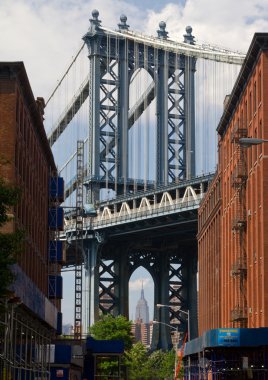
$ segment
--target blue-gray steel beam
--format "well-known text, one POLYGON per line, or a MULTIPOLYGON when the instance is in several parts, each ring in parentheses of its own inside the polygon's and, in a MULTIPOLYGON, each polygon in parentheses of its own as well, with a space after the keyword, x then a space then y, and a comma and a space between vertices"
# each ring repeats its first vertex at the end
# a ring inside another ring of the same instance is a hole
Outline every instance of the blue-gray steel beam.
POLYGON ((156 155, 157 159, 156 166, 156 180, 157 184, 168 185, 168 169, 167 165, 168 159, 168 125, 167 121, 168 117, 168 55, 169 53, 165 51, 159 51, 159 62, 156 94, 157 98, 157 151, 156 155))
MULTIPOLYGON (((186 152, 186 179, 189 179, 195 176, 196 171, 195 168, 195 86, 194 77, 196 69, 196 58, 187 56, 185 59, 185 123, 185 136, 186 144, 185 148, 186 152)), ((194 45, 194 38, 192 35, 192 29, 189 25, 186 29, 186 33, 184 36, 184 42, 194 45)))
POLYGON ((89 296, 88 303, 88 323, 90 327, 93 324, 98 320, 99 314, 99 266, 98 264, 99 260, 99 256, 100 246, 96 239, 84 239, 84 252, 86 259, 85 265, 86 273, 86 277, 88 284, 88 298, 89 296))
MULTIPOLYGON (((99 126, 100 122, 100 96, 101 76, 100 53, 100 39, 98 31, 99 30, 100 22, 98 19, 98 12, 96 11, 91 13, 93 17, 90 21, 90 28, 87 34, 83 35, 83 39, 87 45, 89 52, 89 62, 90 66, 89 73, 89 84, 90 82, 89 91, 89 159, 88 157, 89 174, 94 176, 99 176, 100 160, 100 130, 99 126)), ((94 188, 91 188, 88 195, 88 201, 92 203, 99 198, 98 189, 94 188)))
POLYGON ((119 49, 119 74, 118 78, 120 84, 118 94, 119 111, 118 118, 118 139, 119 143, 118 150, 117 177, 119 178, 123 178, 124 182, 124 188, 126 188, 126 181, 128 177, 128 135, 129 123, 128 119, 129 99, 129 85, 130 77, 129 79, 128 60, 128 39, 123 39, 118 43, 120 44, 119 49))
POLYGON ((116 291, 118 298, 118 315, 123 315, 127 317, 129 317, 129 292, 128 288, 129 282, 129 258, 127 254, 126 253, 127 248, 125 247, 122 249, 121 247, 121 255, 117 257, 115 270, 119 275, 118 279, 118 283, 116 291))

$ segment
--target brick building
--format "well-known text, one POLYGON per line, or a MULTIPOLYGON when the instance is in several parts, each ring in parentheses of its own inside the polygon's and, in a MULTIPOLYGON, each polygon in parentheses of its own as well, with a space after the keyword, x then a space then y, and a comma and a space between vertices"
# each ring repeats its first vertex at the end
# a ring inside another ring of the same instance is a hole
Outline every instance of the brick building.
POLYGON ((191 375, 203 372, 211 378, 250 378, 259 379, 268 378, 268 366, 265 359, 268 353, 268 201, 267 193, 268 187, 268 145, 264 143, 246 147, 241 144, 240 138, 249 138, 268 139, 268 33, 256 33, 253 39, 238 77, 230 96, 226 97, 224 104, 224 111, 217 129, 218 133, 218 165, 217 172, 201 204, 199 211, 198 243, 199 273, 199 311, 198 316, 199 338, 186 345, 185 356, 185 364, 189 363, 191 375))
POLYGON ((268 34, 256 34, 249 49, 246 59, 233 90, 228 100, 218 127, 219 149, 218 172, 199 210, 199 276, 200 281, 199 292, 199 333, 202 334, 207 329, 222 327, 261 327, 268 326, 268 299, 266 293, 268 278, 266 274, 268 270, 268 258, 267 254, 268 242, 268 199, 266 195, 268 182, 268 163, 267 158, 268 146, 264 144, 247 148, 243 147, 239 144, 239 139, 243 137, 251 137, 263 139, 268 138, 268 34))
POLYGON ((54 335, 61 330, 61 323, 60 302, 62 290, 62 283, 60 273, 62 257, 60 249, 54 241, 55 231, 60 226, 62 217, 57 218, 57 223, 53 225, 53 213, 49 207, 58 204, 62 197, 58 191, 60 182, 63 189, 63 183, 56 177, 56 166, 48 143, 43 124, 44 100, 40 97, 35 101, 24 66, 22 62, 0 62, 0 147, 1 157, 0 176, 10 183, 18 186, 21 190, 21 199, 13 211, 14 219, 4 226, 4 232, 11 232, 19 228, 25 231, 25 241, 23 249, 13 269, 16 277, 11 289, 13 293, 5 302, 6 315, 0 321, 4 328, 6 340, 5 345, 1 339, 1 356, 0 369, 1 379, 23 376, 28 379, 40 377, 46 373, 47 356, 46 350, 47 344, 54 335), (21 346, 19 354, 11 350, 12 347, 21 346), (55 246, 58 251, 55 256, 55 246))
POLYGON ((221 185, 219 173, 216 173, 215 177, 209 188, 203 201, 199 209, 199 232, 198 236, 199 272, 199 283, 200 283, 198 295, 199 315, 199 334, 207 330, 220 326, 221 301, 220 292, 220 248, 221 209, 221 185))

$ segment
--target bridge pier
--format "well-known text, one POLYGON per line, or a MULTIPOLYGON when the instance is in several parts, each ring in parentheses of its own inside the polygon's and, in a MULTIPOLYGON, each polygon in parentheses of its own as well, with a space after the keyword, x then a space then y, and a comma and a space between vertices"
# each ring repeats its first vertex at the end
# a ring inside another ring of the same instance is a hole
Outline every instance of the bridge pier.
POLYGON ((86 239, 83 244, 84 248, 85 262, 86 277, 88 278, 88 295, 89 299, 88 301, 89 309, 88 311, 89 321, 87 321, 89 327, 93 324, 98 320, 99 316, 99 274, 98 257, 100 249, 100 245, 96 239, 86 239))
MULTIPOLYGON (((153 278, 154 279, 155 301, 155 305, 160 304, 169 305, 169 269, 170 261, 168 255, 164 255, 159 253, 153 278)), ((172 347, 170 331, 170 327, 168 325, 170 324, 169 309, 168 307, 159 308, 155 307, 154 314, 154 320, 158 322, 154 326, 153 330, 152 345, 152 349, 167 349, 172 347)))

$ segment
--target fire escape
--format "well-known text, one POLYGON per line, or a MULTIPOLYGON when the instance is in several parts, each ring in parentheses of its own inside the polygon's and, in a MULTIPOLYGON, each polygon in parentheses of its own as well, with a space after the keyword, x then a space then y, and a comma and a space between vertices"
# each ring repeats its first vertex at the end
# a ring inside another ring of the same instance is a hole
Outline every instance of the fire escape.
POLYGON ((235 192, 234 197, 234 205, 235 203, 234 213, 232 221, 232 230, 234 234, 235 244, 235 258, 231 268, 231 275, 235 283, 236 292, 235 305, 231 312, 231 320, 236 327, 247 327, 247 272, 246 241, 246 230, 247 226, 246 223, 247 219, 246 212, 246 192, 247 170, 247 158, 245 150, 239 144, 239 139, 243 137, 247 137, 247 130, 238 126, 237 124, 232 133, 231 140, 235 147, 236 164, 232 176, 232 186, 235 192))

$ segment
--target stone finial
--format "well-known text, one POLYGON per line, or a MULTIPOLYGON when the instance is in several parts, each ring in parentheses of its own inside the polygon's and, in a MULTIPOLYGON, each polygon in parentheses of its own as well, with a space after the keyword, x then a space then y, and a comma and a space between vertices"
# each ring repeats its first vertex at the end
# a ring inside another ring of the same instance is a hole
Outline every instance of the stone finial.
POLYGON ((101 22, 98 18, 99 16, 99 11, 95 9, 92 12, 92 18, 89 20, 91 25, 91 28, 96 28, 100 26, 101 22))
POLYGON ((165 39, 167 39, 168 33, 165 29, 166 27, 166 23, 163 21, 162 20, 159 24, 159 30, 157 30, 158 36, 158 38, 165 39))
POLYGON ((118 24, 119 30, 127 30, 129 29, 129 25, 125 22, 127 22, 127 16, 123 14, 120 17, 120 21, 122 22, 118 24))
POLYGON ((191 26, 187 26, 186 29, 186 34, 184 34, 184 42, 190 44, 195 44, 195 38, 196 37, 192 36, 192 28, 191 26))

